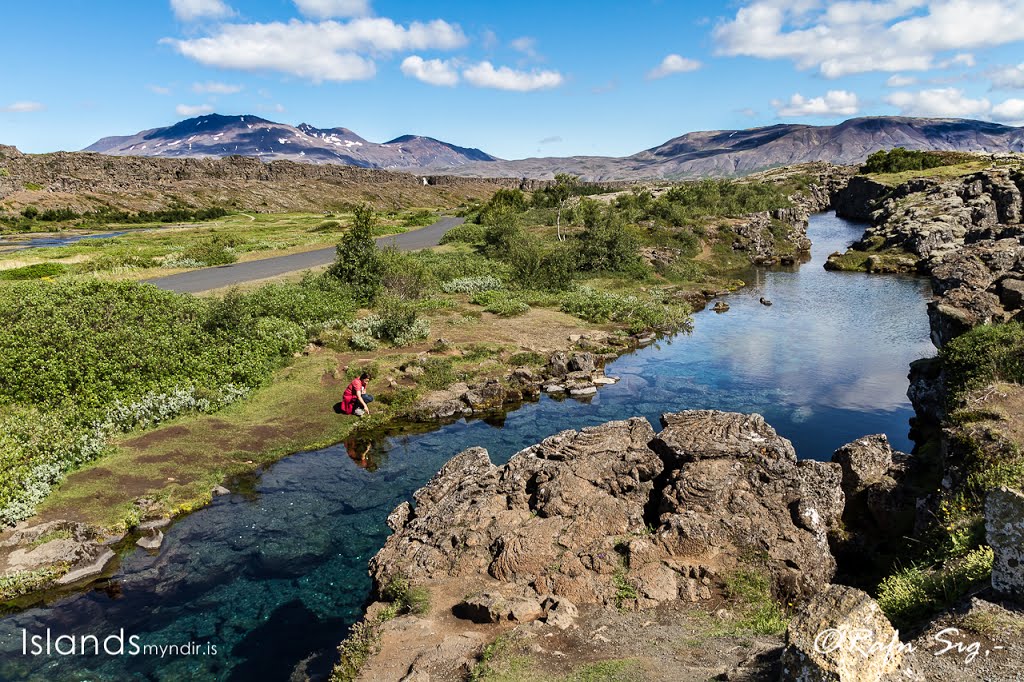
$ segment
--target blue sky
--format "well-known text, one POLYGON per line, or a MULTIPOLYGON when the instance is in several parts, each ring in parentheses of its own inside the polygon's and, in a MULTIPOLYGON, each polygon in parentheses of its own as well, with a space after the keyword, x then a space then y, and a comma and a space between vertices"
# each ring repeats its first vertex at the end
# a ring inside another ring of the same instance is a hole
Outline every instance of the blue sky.
POLYGON ((346 127, 378 143, 406 133, 427 135, 508 158, 579 154, 628 155, 693 130, 744 128, 785 122, 832 123, 854 116, 894 114, 978 118, 1020 125, 1024 120, 1024 0, 854 0, 845 2, 758 0, 716 3, 661 0, 562 2, 404 2, 381 0, 55 0, 2 4, 5 64, 0 74, 0 142, 31 152, 79 149, 106 135, 129 134, 203 113, 254 114, 280 122, 346 127))

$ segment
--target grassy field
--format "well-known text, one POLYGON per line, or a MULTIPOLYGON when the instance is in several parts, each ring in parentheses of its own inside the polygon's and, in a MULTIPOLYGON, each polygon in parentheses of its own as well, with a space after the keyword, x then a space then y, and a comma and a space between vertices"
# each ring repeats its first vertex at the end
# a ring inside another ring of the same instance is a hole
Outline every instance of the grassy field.
MULTIPOLYGON (((296 213, 274 214, 250 214, 238 213, 207 222, 172 225, 160 224, 125 225, 110 223, 86 231, 66 230, 55 234, 61 235, 125 231, 123 235, 110 238, 89 238, 64 246, 0 251, 0 272, 47 263, 56 264, 53 274, 73 274, 96 273, 114 278, 139 279, 182 271, 190 268, 182 267, 183 255, 215 240, 227 247, 238 261, 251 260, 335 245, 351 221, 352 214, 296 213)), ((431 223, 437 214, 423 209, 381 214, 375 229, 377 235, 395 234, 431 223)), ((39 237, 38 233, 23 237, 39 237)))

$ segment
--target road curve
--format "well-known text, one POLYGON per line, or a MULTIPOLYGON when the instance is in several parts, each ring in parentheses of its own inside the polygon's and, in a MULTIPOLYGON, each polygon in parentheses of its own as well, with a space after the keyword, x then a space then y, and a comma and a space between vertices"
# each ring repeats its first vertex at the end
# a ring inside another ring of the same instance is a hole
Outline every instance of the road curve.
MULTIPOLYGON (((226 287, 245 282, 264 279, 332 263, 336 253, 335 246, 306 252, 207 268, 151 279, 145 281, 162 289, 183 293, 196 293, 226 287)), ((442 236, 450 229, 464 222, 463 218, 445 217, 427 227, 395 235, 377 238, 376 242, 381 247, 393 245, 401 251, 412 251, 438 245, 442 236)))

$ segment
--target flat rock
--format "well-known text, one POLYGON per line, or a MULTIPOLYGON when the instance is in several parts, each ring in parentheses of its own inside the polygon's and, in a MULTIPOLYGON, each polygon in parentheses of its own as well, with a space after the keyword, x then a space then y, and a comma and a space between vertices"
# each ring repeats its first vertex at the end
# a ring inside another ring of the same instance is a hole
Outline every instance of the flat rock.
POLYGON ((136 545, 143 549, 152 550, 156 550, 162 545, 164 538, 164 534, 159 530, 155 530, 155 531, 138 539, 136 545))
POLYGON ((115 558, 115 553, 108 549, 104 549, 96 558, 83 565, 76 567, 54 582, 58 585, 68 585, 102 573, 110 561, 115 558))

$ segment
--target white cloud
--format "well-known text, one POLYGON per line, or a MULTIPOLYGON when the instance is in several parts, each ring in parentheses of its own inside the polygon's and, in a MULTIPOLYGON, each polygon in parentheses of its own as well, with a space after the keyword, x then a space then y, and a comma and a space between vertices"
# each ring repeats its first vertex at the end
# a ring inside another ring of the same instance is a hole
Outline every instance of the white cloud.
POLYGON ((166 96, 171 94, 172 92, 171 88, 152 84, 146 86, 146 88, 155 94, 160 95, 166 96))
POLYGON ((998 88, 1013 89, 1024 88, 1024 62, 1015 66, 1008 66, 1000 67, 989 74, 992 82, 993 87, 998 88))
POLYGON ((506 66, 502 66, 496 69, 488 60, 463 70, 463 76, 468 82, 477 87, 490 88, 513 91, 530 91, 558 87, 565 81, 563 77, 558 71, 537 71, 527 72, 514 70, 506 66))
POLYGON ((42 103, 31 101, 17 101, 5 106, 0 106, 0 112, 17 113, 29 113, 43 111, 46 107, 42 103))
POLYGON ((1006 122, 1011 122, 1015 125, 1022 125, 1024 122, 1024 99, 1012 98, 996 105, 992 109, 992 117, 996 120, 1006 122))
POLYGON ((887 87, 897 88, 902 87, 907 87, 917 83, 917 78, 898 74, 894 74, 887 79, 886 84, 887 87))
POLYGON ((413 55, 404 59, 400 67, 403 74, 429 84, 439 86, 455 86, 459 80, 459 76, 453 65, 447 61, 438 59, 424 60, 419 56, 413 55))
POLYGON ((820 97, 806 98, 798 93, 791 96, 788 101, 775 100, 771 103, 777 110, 777 114, 782 117, 796 117, 819 116, 829 117, 854 115, 859 111, 859 104, 857 94, 843 90, 833 90, 820 97))
POLYGON ((957 66, 957 65, 970 68, 976 66, 976 60, 973 54, 967 53, 961 53, 954 56, 949 62, 952 65, 957 66))
POLYGON ((415 22, 404 27, 387 18, 360 18, 345 23, 333 21, 315 23, 299 21, 225 25, 213 36, 191 39, 163 39, 181 54, 207 66, 245 70, 266 70, 283 72, 318 82, 368 79, 376 74, 375 64, 369 56, 416 49, 452 49, 464 46, 467 41, 460 27, 438 19, 427 23, 415 22))
POLYGON ((243 86, 239 85, 208 81, 204 83, 197 82, 192 85, 193 92, 198 93, 221 94, 233 94, 243 91, 243 86))
POLYGON ((494 31, 490 29, 484 29, 481 35, 480 41, 483 48, 489 51, 495 49, 500 43, 500 39, 494 31))
POLYGON ((178 104, 176 108, 176 113, 181 116, 188 117, 194 117, 212 113, 214 109, 213 105, 206 104, 194 105, 178 104))
POLYGON ((562 137, 557 135, 553 136, 546 137, 538 141, 538 144, 542 145, 546 145, 559 143, 564 141, 562 137))
POLYGON ((912 92, 895 92, 885 98, 886 102, 898 108, 901 115, 929 117, 971 117, 984 116, 991 108, 991 103, 986 98, 972 99, 966 96, 962 90, 954 88, 940 88, 912 92))
POLYGON ((510 46, 515 50, 525 55, 531 59, 538 59, 539 55, 536 50, 536 40, 533 38, 524 36, 515 39, 511 41, 510 46))
POLYGON ((170 0, 171 7, 175 15, 183 21, 193 21, 203 18, 223 18, 233 15, 234 11, 221 0, 170 0))
POLYGON ((323 19, 334 17, 348 17, 365 16, 371 13, 370 0, 294 0, 295 4, 301 13, 306 16, 323 19))
POLYGON ((657 67, 648 72, 647 79, 659 79, 675 73, 689 72, 698 70, 703 65, 699 61, 683 57, 677 54, 668 54, 657 67))
POLYGON ((862 72, 924 70, 970 65, 974 57, 965 51, 946 61, 936 61, 941 52, 1003 45, 1024 39, 1024 2, 1018 0, 850 0, 839 2, 812 0, 794 3, 781 0, 756 0, 745 2, 733 18, 718 25, 713 32, 719 54, 774 59, 790 59, 801 69, 817 68, 823 76, 831 78, 862 72))

